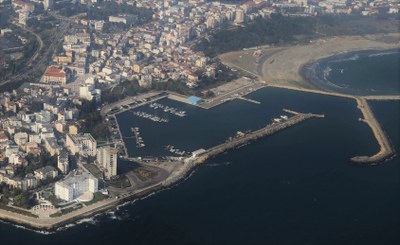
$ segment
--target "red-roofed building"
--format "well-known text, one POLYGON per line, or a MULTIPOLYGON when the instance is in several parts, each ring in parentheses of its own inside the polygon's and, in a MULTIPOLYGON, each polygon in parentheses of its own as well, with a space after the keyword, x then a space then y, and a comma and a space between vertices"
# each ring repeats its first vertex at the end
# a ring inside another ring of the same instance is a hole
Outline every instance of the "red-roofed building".
POLYGON ((59 68, 55 66, 49 66, 46 70, 43 76, 42 81, 46 83, 57 83, 66 84, 69 76, 67 72, 61 68, 59 68))

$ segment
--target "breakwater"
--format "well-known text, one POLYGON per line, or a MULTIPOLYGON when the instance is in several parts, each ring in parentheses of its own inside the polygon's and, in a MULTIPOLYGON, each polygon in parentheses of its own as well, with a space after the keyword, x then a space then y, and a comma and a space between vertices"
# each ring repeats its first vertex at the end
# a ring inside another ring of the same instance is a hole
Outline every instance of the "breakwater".
POLYGON ((390 143, 388 138, 378 122, 375 117, 366 99, 358 97, 356 99, 358 107, 361 111, 364 117, 359 120, 368 124, 372 130, 379 145, 381 149, 377 153, 371 156, 357 156, 350 159, 354 162, 357 163, 376 164, 390 157, 394 154, 394 150, 390 143))
POLYGON ((395 154, 395 151, 391 145, 388 137, 381 127, 379 123, 376 119, 374 114, 368 104, 367 100, 378 100, 382 101, 391 100, 400 100, 400 95, 386 95, 364 96, 357 96, 346 94, 337 93, 337 92, 324 91, 309 89, 300 88, 288 86, 276 86, 274 85, 270 87, 277 87, 292 90, 304 92, 311 93, 354 99, 357 103, 358 108, 362 113, 364 117, 359 120, 368 124, 372 131, 380 147, 379 152, 371 156, 360 156, 352 157, 351 161, 355 163, 361 163, 365 164, 374 165, 381 163, 395 154))
POLYGON ((236 148, 247 143, 269 135, 271 135, 277 132, 295 125, 308 119, 315 118, 324 118, 324 115, 308 113, 303 113, 297 112, 290 110, 286 109, 283 111, 294 114, 286 120, 276 123, 276 122, 269 124, 262 128, 248 133, 244 135, 239 137, 235 137, 234 139, 226 141, 226 142, 208 149, 200 156, 196 160, 196 162, 201 163, 207 159, 214 156, 222 153, 228 150, 236 148))

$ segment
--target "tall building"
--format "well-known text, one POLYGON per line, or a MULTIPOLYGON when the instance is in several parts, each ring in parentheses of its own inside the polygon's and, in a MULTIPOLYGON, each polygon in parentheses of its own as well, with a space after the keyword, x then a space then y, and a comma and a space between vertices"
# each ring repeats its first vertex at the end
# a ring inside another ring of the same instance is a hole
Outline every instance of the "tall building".
POLYGON ((97 162, 100 167, 104 170, 104 175, 106 179, 110 179, 112 177, 117 175, 117 157, 118 149, 110 147, 111 146, 106 146, 97 149, 97 162))
POLYGON ((66 137, 66 145, 73 155, 77 153, 84 156, 96 156, 96 151, 97 143, 95 139, 93 138, 91 134, 87 133, 83 134, 77 134, 75 135, 71 134, 67 134, 66 137))
POLYGON ((69 164, 68 153, 65 151, 61 151, 58 156, 58 164, 57 166, 60 171, 64 174, 67 174, 69 171, 69 164))
POLYGON ((234 22, 238 24, 243 23, 244 21, 244 10, 240 8, 238 10, 237 8, 235 15, 236 15, 235 20, 234 22))
POLYGON ((44 8, 45 10, 52 9, 53 9, 54 1, 52 0, 44 0, 43 5, 44 3, 44 8))
POLYGON ((68 178, 62 181, 57 182, 55 185, 55 193, 56 197, 62 200, 67 201, 71 201, 78 198, 88 192, 92 194, 98 191, 98 181, 95 177, 88 173, 81 173, 83 174, 78 174, 68 178))

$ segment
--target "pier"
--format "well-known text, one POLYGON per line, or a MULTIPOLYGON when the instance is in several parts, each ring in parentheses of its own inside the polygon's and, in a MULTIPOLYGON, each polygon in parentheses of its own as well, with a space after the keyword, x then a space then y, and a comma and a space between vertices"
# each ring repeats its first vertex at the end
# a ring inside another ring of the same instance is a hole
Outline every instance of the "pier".
POLYGON ((254 141, 260 138, 271 135, 277 132, 285 129, 312 118, 324 118, 324 115, 308 113, 302 113, 289 110, 286 109, 286 111, 294 115, 289 118, 278 123, 271 123, 260 129, 247 133, 242 136, 233 138, 233 139, 221 144, 208 149, 195 160, 198 163, 202 163, 207 159, 214 156, 224 152, 228 150, 236 148, 248 143, 251 141, 254 141))
POLYGON ((244 97, 240 96, 235 98, 252 103, 257 104, 261 104, 261 102, 251 99, 244 97))
POLYGON ((382 129, 379 123, 376 119, 366 99, 358 97, 356 99, 358 107, 361 111, 364 117, 360 120, 368 124, 372 130, 375 137, 380 147, 380 151, 371 156, 357 156, 350 159, 355 163, 376 164, 390 157, 394 154, 394 150, 391 145, 388 138, 385 133, 382 129))

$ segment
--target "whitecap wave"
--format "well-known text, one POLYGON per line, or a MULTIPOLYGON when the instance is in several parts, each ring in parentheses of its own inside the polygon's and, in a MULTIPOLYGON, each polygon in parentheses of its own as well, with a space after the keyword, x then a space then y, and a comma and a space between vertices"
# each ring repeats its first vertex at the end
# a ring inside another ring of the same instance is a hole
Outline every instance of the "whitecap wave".
POLYGON ((220 163, 213 163, 207 164, 204 166, 211 167, 216 167, 223 166, 227 166, 232 164, 232 162, 224 162, 220 163))
POLYGON ((323 71, 323 76, 324 80, 328 80, 328 78, 332 70, 333 69, 329 66, 327 66, 323 71))
POLYGON ((95 225, 99 222, 94 218, 97 216, 92 216, 94 217, 86 218, 82 219, 76 222, 77 225, 81 224, 86 223, 94 225, 95 225))
POLYGON ((11 222, 3 221, 5 220, 0 220, 0 223, 7 224, 5 225, 10 225, 16 228, 29 231, 40 234, 45 235, 49 235, 54 233, 54 232, 42 230, 38 230, 29 228, 25 226, 16 224, 11 222))
POLYGON ((399 51, 386 51, 388 52, 384 52, 372 54, 368 55, 368 57, 375 57, 389 55, 397 53, 399 51))
POLYGON ((349 57, 344 57, 332 60, 331 62, 334 63, 338 63, 346 61, 354 61, 359 59, 361 57, 357 54, 355 54, 349 57))

